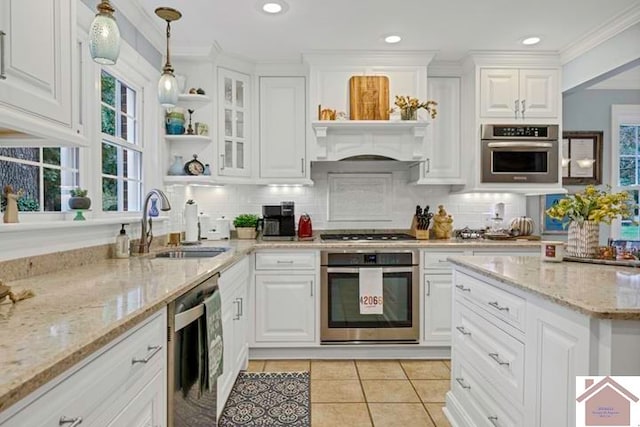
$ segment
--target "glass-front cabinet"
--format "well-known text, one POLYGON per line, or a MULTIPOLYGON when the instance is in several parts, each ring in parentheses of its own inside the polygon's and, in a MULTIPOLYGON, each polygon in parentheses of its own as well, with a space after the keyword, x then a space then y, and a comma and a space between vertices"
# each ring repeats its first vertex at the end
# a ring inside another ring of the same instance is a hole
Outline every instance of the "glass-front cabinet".
POLYGON ((249 157, 251 138, 251 134, 249 117, 250 111, 249 101, 250 97, 250 80, 248 75, 222 68, 218 68, 218 82, 219 146, 218 172, 219 176, 250 176, 250 161, 249 157))

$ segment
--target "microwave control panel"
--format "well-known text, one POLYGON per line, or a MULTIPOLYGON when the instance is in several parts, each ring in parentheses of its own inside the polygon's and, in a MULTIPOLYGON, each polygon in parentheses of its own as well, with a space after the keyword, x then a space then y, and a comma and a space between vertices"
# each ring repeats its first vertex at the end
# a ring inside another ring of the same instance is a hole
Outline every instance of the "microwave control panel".
POLYGON ((524 137, 528 138, 535 137, 545 138, 548 137, 548 126, 493 126, 493 137, 524 137))

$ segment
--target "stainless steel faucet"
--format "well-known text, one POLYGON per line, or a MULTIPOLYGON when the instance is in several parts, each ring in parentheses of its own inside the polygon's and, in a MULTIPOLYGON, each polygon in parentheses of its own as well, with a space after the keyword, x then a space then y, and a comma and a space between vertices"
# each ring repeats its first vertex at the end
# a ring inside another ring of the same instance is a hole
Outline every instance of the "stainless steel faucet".
POLYGON ((165 193, 158 189, 151 189, 145 197, 143 205, 143 216, 141 226, 141 235, 138 253, 148 253, 150 245, 153 239, 152 228, 152 219, 148 217, 148 207, 151 196, 155 193, 159 198, 161 203, 160 210, 165 211, 169 211, 171 208, 169 200, 165 193))

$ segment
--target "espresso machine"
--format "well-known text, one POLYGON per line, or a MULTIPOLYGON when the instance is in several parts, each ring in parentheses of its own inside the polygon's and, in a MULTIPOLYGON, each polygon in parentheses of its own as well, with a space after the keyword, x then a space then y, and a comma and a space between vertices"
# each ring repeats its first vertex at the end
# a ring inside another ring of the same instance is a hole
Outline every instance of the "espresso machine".
POLYGON ((296 234, 295 229, 294 201, 285 201, 277 205, 263 205, 262 210, 263 217, 258 225, 262 227, 262 240, 293 240, 296 234))

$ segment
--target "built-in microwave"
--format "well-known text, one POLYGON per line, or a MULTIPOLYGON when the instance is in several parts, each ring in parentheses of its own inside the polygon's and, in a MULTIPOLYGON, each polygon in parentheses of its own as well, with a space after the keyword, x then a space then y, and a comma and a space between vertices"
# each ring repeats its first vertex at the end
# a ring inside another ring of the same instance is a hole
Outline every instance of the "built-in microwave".
POLYGON ((481 183, 557 183, 559 174, 559 154, 558 125, 520 125, 516 124, 502 125, 486 124, 481 126, 481 183))

